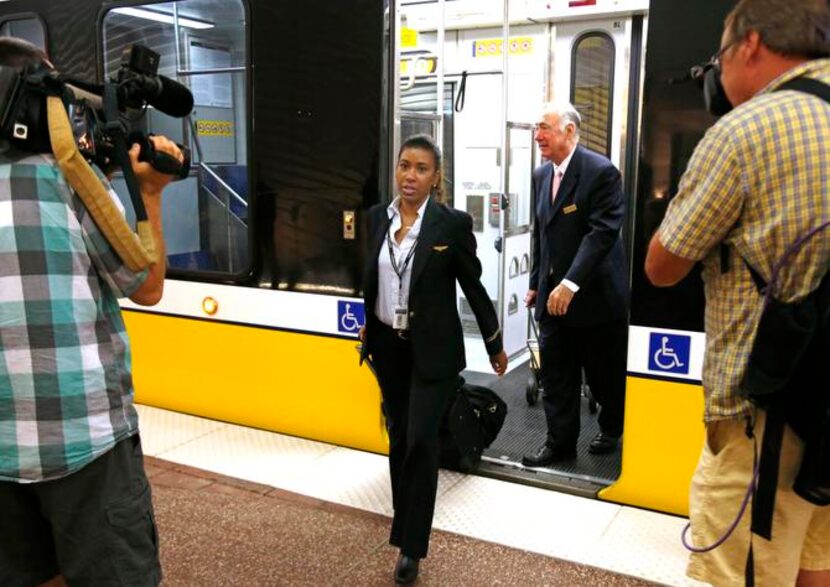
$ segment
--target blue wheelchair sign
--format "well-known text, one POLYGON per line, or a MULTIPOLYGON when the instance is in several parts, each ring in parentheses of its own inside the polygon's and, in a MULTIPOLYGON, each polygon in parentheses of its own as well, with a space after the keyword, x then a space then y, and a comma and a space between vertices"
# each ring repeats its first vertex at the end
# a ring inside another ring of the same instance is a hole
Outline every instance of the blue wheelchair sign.
POLYGON ((689 374, 689 363, 691 340, 691 336, 670 334, 663 332, 651 332, 649 346, 649 370, 683 374, 689 374))
POLYGON ((365 323, 365 315, 364 304, 360 302, 338 300, 338 331, 352 334, 356 334, 361 326, 365 323))

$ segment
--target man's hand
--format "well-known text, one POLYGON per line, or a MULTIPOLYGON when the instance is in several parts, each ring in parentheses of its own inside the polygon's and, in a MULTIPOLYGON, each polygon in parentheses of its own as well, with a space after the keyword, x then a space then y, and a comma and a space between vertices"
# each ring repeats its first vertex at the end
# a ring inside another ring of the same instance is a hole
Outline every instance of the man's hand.
POLYGON ((365 335, 366 329, 365 324, 364 326, 360 326, 358 333, 358 337, 361 342, 365 343, 365 335))
POLYGON ((496 374, 500 376, 505 373, 508 361, 507 356, 504 350, 490 357, 490 362, 493 369, 496 374))
POLYGON ((524 301, 525 306, 528 308, 532 307, 535 303, 537 295, 537 290, 528 290, 525 296, 524 301))
MULTIPOLYGON (((129 154, 133 170, 144 197, 159 197, 164 187, 173 181, 174 177, 160 172, 153 168, 149 162, 139 161, 140 145, 136 143, 131 146, 129 154)), ((155 149, 173 157, 181 163, 184 161, 184 155, 175 143, 166 137, 156 135, 149 138, 153 143, 155 149)))
MULTIPOLYGON (((142 305, 154 305, 162 298, 166 268, 166 248, 162 228, 161 195, 163 188, 173 180, 173 176, 162 173, 156 170, 147 162, 138 161, 140 146, 134 143, 129 152, 132 168, 138 182, 151 230, 157 256, 157 261, 150 265, 147 277, 139 287, 130 297, 132 302, 142 305)), ((176 144, 165 137, 159 136, 150 137, 155 149, 176 158, 181 163, 184 159, 183 154, 176 144)))
POLYGON ((564 316, 567 312, 570 303, 573 298, 574 294, 570 289, 561 283, 556 286, 549 296, 546 306, 549 314, 555 316, 564 316))

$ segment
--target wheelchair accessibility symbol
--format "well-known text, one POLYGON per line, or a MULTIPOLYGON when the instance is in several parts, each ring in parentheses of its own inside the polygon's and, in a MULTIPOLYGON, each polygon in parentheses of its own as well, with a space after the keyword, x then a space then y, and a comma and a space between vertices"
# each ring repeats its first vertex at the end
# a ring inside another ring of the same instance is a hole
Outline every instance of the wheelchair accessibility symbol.
POLYGON ((338 301, 338 331, 341 332, 356 334, 365 321, 365 315, 364 306, 362 302, 342 301, 338 301))
POLYGON ((685 374, 689 374, 689 361, 691 337, 658 332, 651 332, 650 336, 649 349, 649 370, 685 374))

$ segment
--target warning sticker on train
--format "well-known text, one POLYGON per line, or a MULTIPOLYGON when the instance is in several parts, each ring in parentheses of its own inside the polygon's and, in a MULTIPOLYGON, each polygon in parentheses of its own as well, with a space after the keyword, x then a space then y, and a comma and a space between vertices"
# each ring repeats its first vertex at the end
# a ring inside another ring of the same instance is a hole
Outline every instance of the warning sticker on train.
POLYGON ((233 137, 233 123, 229 121, 217 120, 196 120, 196 126, 197 134, 201 136, 233 137))

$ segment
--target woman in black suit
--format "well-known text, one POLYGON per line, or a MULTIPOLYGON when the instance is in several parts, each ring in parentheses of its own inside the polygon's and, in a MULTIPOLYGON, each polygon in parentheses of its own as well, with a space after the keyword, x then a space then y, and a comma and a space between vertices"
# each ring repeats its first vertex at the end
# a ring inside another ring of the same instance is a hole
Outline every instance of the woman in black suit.
POLYGON ((436 495, 439 463, 439 423, 458 386, 458 373, 466 366, 462 329, 456 306, 456 281, 460 284, 478 322, 495 373, 504 374, 507 365, 498 320, 489 297, 480 280, 481 266, 475 252, 476 244, 470 216, 438 202, 441 197, 441 153, 431 138, 421 134, 407 139, 400 149, 395 175, 398 194, 391 204, 378 204, 369 210, 370 254, 364 281, 366 324, 361 334, 366 354, 371 354, 380 385, 390 442, 389 457, 394 513, 389 543, 401 549, 394 575, 398 584, 409 584, 417 577, 420 558, 426 557, 436 495))

